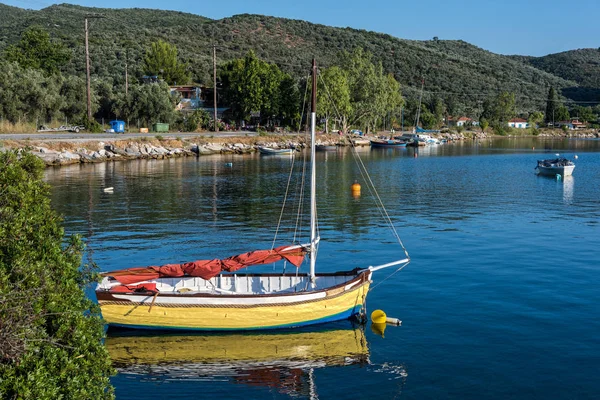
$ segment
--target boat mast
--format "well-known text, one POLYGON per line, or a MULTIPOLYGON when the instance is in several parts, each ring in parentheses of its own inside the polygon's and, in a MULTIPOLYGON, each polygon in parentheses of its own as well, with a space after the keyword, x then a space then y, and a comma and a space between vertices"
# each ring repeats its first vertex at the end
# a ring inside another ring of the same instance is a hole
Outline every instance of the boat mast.
POLYGON ((312 59, 312 89, 311 112, 311 163, 310 208, 310 227, 311 231, 310 244, 310 281, 314 288, 315 282, 316 247, 318 240, 316 236, 316 191, 315 150, 316 136, 315 132, 316 126, 316 101, 317 73, 316 60, 312 59))

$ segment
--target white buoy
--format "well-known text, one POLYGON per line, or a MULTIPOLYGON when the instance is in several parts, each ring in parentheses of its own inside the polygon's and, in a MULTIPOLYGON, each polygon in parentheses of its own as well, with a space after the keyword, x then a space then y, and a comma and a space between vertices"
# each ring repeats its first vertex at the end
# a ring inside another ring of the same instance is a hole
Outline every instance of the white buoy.
POLYGON ((113 193, 114 189, 113 187, 106 187, 108 188, 104 188, 103 191, 106 193, 113 193))
POLYGON ((576 159, 578 159, 578 156, 576 155, 573 157, 576 159))
POLYGON ((386 324, 390 325, 399 326, 402 324, 402 321, 397 318, 386 317, 386 324))

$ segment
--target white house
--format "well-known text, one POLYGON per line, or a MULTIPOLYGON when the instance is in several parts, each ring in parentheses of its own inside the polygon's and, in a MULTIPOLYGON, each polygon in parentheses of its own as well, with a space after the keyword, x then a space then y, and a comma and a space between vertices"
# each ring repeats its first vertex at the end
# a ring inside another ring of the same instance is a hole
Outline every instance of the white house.
POLYGON ((478 126, 479 122, 465 116, 456 119, 452 117, 449 117, 448 125, 451 126, 463 127, 468 126, 478 126))
POLYGON ((512 128, 524 129, 529 127, 528 121, 520 118, 515 118, 508 121, 508 126, 512 128))

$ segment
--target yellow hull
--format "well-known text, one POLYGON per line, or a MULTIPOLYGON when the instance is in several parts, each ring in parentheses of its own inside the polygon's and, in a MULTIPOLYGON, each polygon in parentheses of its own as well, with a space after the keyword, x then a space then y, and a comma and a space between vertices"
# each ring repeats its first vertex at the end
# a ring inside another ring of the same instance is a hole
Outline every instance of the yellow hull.
POLYGON ((368 280, 362 284, 348 291, 338 290, 328 291, 326 297, 319 299, 297 303, 252 305, 249 298, 248 304, 234 306, 204 305, 161 305, 158 299, 154 305, 109 301, 99 301, 103 317, 107 323, 116 326, 151 329, 226 330, 246 330, 294 327, 346 319, 359 312, 364 303, 370 282, 368 280))

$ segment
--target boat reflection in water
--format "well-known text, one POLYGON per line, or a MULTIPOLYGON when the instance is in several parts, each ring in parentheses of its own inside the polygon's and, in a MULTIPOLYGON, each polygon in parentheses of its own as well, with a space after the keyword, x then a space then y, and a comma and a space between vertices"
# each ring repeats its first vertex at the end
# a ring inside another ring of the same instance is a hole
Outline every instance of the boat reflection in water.
POLYGON ((195 335, 163 335, 133 336, 109 336, 105 341, 115 368, 122 374, 144 375, 153 380, 191 380, 226 379, 234 383, 273 388, 285 394, 309 394, 313 389, 312 374, 314 369, 323 367, 353 365, 368 365, 369 355, 365 334, 362 329, 338 329, 318 331, 302 331, 267 333, 207 334, 195 335))

